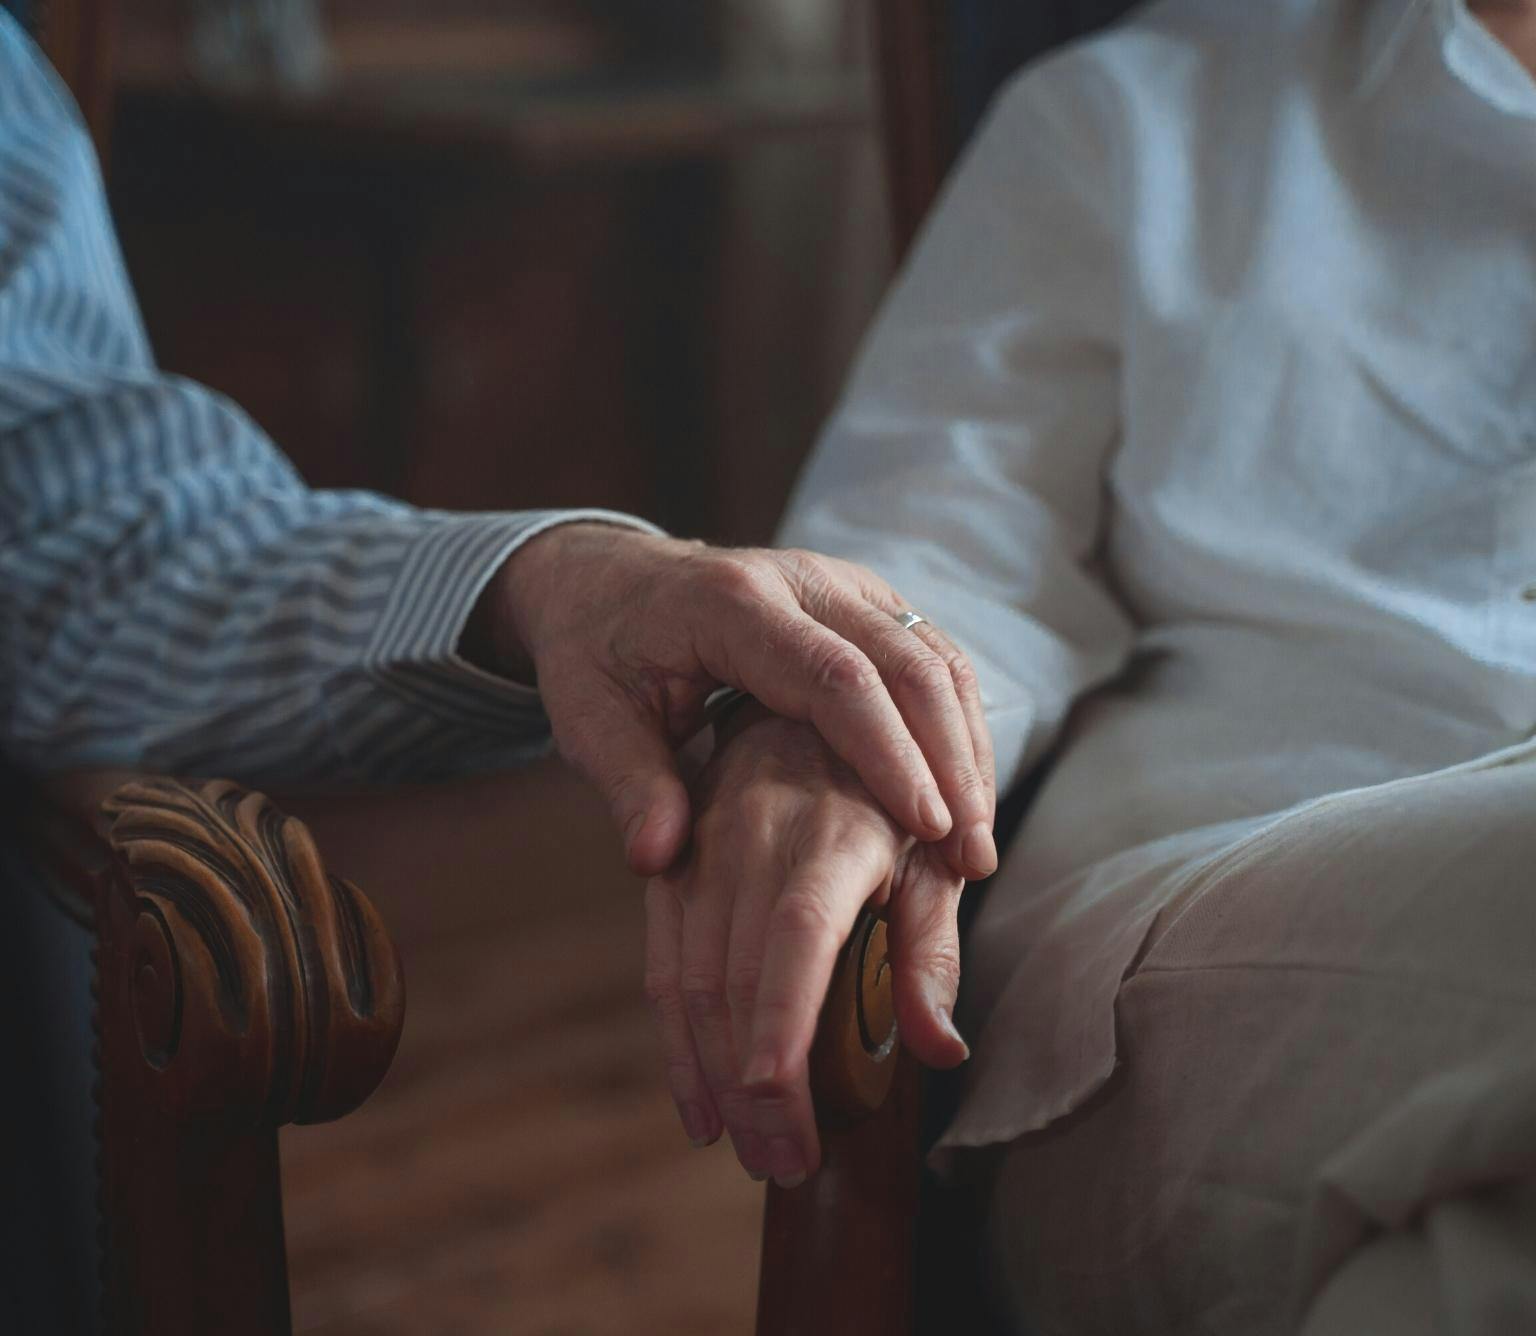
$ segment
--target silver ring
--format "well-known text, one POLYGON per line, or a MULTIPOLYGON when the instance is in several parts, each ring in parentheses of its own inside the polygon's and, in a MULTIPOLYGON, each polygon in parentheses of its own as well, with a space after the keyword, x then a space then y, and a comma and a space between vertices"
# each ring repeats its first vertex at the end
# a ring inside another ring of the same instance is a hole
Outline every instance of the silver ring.
POLYGON ((928 619, 913 611, 908 611, 894 615, 897 622, 906 630, 910 630, 921 624, 926 624, 928 619))

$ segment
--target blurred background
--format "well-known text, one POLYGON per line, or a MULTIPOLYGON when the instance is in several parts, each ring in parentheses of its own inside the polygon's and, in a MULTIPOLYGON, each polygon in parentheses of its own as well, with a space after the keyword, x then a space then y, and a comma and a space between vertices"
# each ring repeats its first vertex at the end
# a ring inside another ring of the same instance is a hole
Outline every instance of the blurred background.
MULTIPOLYGON (((888 275, 890 255, 863 0, 135 0, 122 11, 109 186, 127 260, 161 364, 227 392, 267 429, 315 485, 371 487, 428 506, 504 509, 593 503, 645 514, 679 533, 738 543, 766 541, 888 275)), ((403 1049, 379 1094, 344 1123, 284 1133, 285 1188, 296 1329, 308 1333, 719 1333, 751 1330, 761 1196, 723 1148, 690 1151, 671 1109, 640 991, 642 906, 596 804, 552 762, 496 782, 399 795, 399 806, 329 804, 312 814, 322 844, 358 850, 344 867, 379 904, 403 952, 410 997, 403 1049)))
POLYGON ((485 508, 597 503, 645 513, 678 532, 737 542, 764 540, 887 273, 888 252, 861 0, 171 0, 124 5, 111 185, 125 250, 162 363, 230 393, 270 431, 314 484, 376 487, 422 505, 485 508))

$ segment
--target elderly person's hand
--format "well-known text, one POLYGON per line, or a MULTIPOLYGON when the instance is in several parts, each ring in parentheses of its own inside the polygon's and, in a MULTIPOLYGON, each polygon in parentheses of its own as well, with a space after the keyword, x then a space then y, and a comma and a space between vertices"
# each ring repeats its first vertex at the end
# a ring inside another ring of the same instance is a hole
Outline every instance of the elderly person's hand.
POLYGON ((623 833, 629 864, 641 876, 663 872, 686 846, 692 824, 688 794, 677 767, 675 748, 700 728, 709 694, 722 683, 747 691, 778 715, 809 722, 858 775, 902 829, 920 841, 939 841, 951 869, 976 878, 994 870, 991 746, 973 673, 963 655, 929 625, 906 631, 894 618, 906 608, 894 590, 861 567, 803 552, 719 549, 605 524, 573 522, 539 535, 514 554, 486 589, 471 630, 475 656, 512 675, 535 675, 560 751, 604 793, 623 833))
POLYGON ((727 1130, 746 1171, 793 1187, 819 1166, 819 1148, 808 1084, 808 1054, 837 955, 865 903, 886 904, 894 1002, 903 1043, 919 1060, 936 1067, 956 1066, 968 1053, 951 1020, 959 974, 956 909, 963 882, 930 845, 913 844, 813 728, 767 714, 754 704, 733 719, 697 786, 698 818, 688 859, 647 885, 647 990, 661 1031, 671 1089, 687 1133, 699 1145, 727 1130))

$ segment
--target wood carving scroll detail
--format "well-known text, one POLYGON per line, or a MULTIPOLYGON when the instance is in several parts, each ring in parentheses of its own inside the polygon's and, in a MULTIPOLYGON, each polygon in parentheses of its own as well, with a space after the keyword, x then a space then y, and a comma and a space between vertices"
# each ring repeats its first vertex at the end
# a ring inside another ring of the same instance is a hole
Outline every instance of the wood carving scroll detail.
POLYGON ((107 798, 108 837, 128 898, 122 920, 137 1041, 163 1111, 182 1118, 223 1112, 271 1126, 329 1120, 356 1108, 380 1082, 396 1049, 403 1020, 403 981, 395 949, 373 907, 354 886, 326 872, 304 824, 285 816, 262 795, 219 780, 187 784, 167 779, 135 779, 107 798))

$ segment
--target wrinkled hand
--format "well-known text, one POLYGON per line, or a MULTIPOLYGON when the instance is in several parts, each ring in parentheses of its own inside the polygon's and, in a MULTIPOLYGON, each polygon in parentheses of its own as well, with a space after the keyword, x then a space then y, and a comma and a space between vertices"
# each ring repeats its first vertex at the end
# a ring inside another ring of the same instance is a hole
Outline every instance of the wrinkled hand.
POLYGON ((953 1067, 968 1055, 951 1017, 960 973, 956 910, 963 883, 931 845, 913 844, 812 727, 771 716, 753 704, 735 721, 697 784, 697 826, 688 859, 647 885, 647 991, 661 1033, 671 1090, 689 1138, 701 1146, 728 1130, 739 1159, 750 1174, 792 1187, 817 1170, 820 1156, 808 1081, 808 1053, 837 956, 865 904, 885 904, 895 1007, 903 1044, 931 1067, 953 1067))
POLYGON ((991 747, 973 672, 964 656, 931 626, 905 631, 892 617, 906 608, 894 590, 860 566, 804 552, 718 549, 601 523, 558 526, 528 542, 504 565, 481 600, 474 636, 489 642, 483 654, 503 673, 535 674, 560 752, 601 789, 623 833, 630 866, 641 875, 657 874, 673 862, 687 842, 692 823, 688 793, 676 767, 675 748, 699 728, 709 694, 721 683, 745 689, 777 714, 812 723, 905 831, 921 841, 940 841, 951 868, 976 878, 995 870, 991 747))

